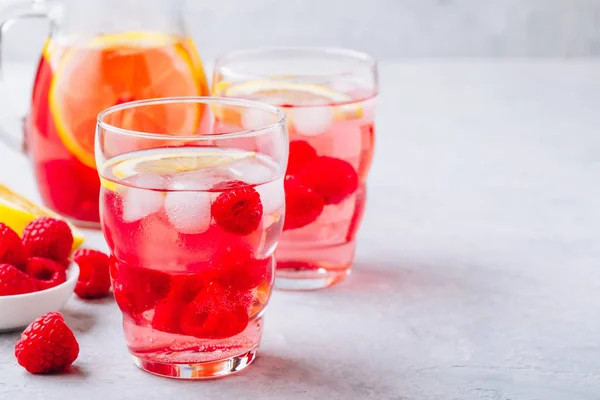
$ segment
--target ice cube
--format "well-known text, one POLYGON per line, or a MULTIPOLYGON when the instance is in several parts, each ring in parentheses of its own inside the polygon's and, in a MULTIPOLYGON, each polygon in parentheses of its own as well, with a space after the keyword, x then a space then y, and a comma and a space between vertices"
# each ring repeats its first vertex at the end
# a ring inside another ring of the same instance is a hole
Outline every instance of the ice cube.
POLYGON ((208 190, 209 186, 201 182, 189 179, 178 179, 169 183, 168 188, 169 190, 180 191, 208 190))
POLYGON ((141 173, 126 179, 126 182, 133 186, 126 189, 123 195, 123 220, 126 222, 134 222, 160 210, 163 205, 164 197, 162 193, 156 190, 164 189, 164 181, 162 177, 158 175, 147 173, 141 173))
POLYGON ((277 121, 276 115, 264 110, 249 108, 243 110, 242 117, 242 124, 243 128, 249 130, 253 130, 260 129, 273 124, 277 121))
POLYGON ((317 136, 326 132, 333 124, 334 113, 331 107, 325 106, 321 106, 317 107, 297 107, 289 110, 291 122, 297 132, 305 136, 317 136))
POLYGON ((260 161, 255 158, 251 158, 238 161, 230 164, 225 167, 226 168, 231 179, 238 180, 251 184, 257 184, 270 181, 273 176, 273 171, 268 167, 260 163, 260 161))
POLYGON ((181 173, 175 174, 168 176, 168 183, 167 188, 171 190, 182 191, 190 191, 205 190, 222 181, 225 177, 219 176, 218 171, 211 169, 202 169, 181 173))
POLYGON ((140 188, 150 189, 161 190, 165 188, 165 182, 164 178, 160 175, 150 173, 142 172, 130 178, 129 180, 133 186, 140 188))
POLYGON ((165 211, 170 222, 179 232, 187 234, 198 234, 207 231, 210 226, 211 218, 211 197, 209 192, 185 192, 177 191, 175 192, 169 192, 166 196, 164 203, 165 211))
POLYGON ((169 182, 167 186, 167 189, 175 191, 190 191, 205 190, 209 189, 211 185, 202 181, 191 176, 183 175, 185 176, 173 176, 169 177, 169 182))
POLYGON ((127 188, 123 196, 123 220, 126 222, 133 222, 141 219, 160 210, 163 205, 164 197, 162 193, 157 191, 137 188, 127 188))
POLYGON ((263 207, 263 214, 265 215, 270 214, 280 209, 283 209, 285 203, 285 199, 283 183, 282 179, 280 179, 258 186, 254 189, 256 189, 260 196, 263 207))

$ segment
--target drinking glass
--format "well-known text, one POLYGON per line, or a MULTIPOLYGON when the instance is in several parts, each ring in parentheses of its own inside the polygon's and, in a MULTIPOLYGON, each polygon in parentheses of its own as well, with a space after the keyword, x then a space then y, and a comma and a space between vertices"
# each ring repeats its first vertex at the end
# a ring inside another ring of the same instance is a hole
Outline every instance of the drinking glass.
POLYGON ((278 48, 274 49, 239 51, 225 55, 217 60, 213 76, 212 94, 216 96, 242 98, 261 101, 283 108, 288 118, 290 139, 289 158, 285 181, 286 199, 286 212, 282 238, 276 252, 277 267, 275 287, 286 289, 303 290, 323 288, 343 280, 349 272, 354 258, 357 231, 364 213, 366 194, 366 182, 374 151, 374 121, 378 82, 377 63, 371 56, 357 51, 321 48, 278 48))
POLYGON ((101 226, 111 252, 111 276, 115 299, 123 314, 123 327, 127 345, 138 367, 154 374, 187 379, 220 377, 243 369, 254 360, 261 339, 264 311, 271 293, 274 271, 273 253, 282 231, 284 208, 283 178, 286 165, 288 141, 284 113, 272 106, 251 101, 197 97, 193 98, 169 98, 127 103, 107 109, 99 114, 96 135, 96 161, 101 182, 100 205, 101 226))

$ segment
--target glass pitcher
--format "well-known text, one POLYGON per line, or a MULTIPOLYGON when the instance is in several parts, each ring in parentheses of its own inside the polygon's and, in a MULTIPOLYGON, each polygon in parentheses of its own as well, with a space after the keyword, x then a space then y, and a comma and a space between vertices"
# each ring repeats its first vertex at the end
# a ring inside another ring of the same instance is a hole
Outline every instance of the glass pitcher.
MULTIPOLYGON (((164 97, 208 95, 208 89, 201 60, 183 22, 183 0, 3 0, 0 4, 0 32, 4 32, 14 20, 22 18, 43 17, 49 20, 50 32, 42 53, 34 83, 30 109, 23 123, 24 136, 2 132, 2 140, 20 149, 26 148, 32 163, 40 194, 45 205, 81 226, 96 227, 99 221, 98 208, 99 182, 94 159, 94 133, 98 113, 108 107, 135 100, 164 97)), ((130 129, 151 132, 154 125, 164 127, 164 121, 177 119, 158 113, 150 115, 137 115, 129 121, 120 121, 120 125, 130 129)), ((179 122, 187 127, 199 121, 188 115, 191 120, 179 122)), ((172 127, 171 131, 176 132, 178 127, 172 127)))

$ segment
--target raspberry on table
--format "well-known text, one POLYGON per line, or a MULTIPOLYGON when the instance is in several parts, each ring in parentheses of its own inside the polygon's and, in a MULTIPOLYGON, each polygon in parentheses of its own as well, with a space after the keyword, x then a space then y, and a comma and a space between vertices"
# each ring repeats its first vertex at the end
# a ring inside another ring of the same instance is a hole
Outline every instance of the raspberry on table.
POLYGON ((288 230, 302 228, 317 220, 323 211, 325 202, 322 196, 301 183, 298 179, 291 176, 287 176, 284 183, 285 187, 286 209, 283 231, 288 230))
POLYGON ((0 264, 0 296, 9 296, 29 293, 38 291, 39 289, 37 281, 24 272, 9 264, 0 264))
POLYGON ((64 268, 59 264, 53 260, 41 257, 31 257, 26 261, 25 268, 25 272, 31 277, 37 280, 39 290, 45 290, 60 285, 66 281, 66 273, 64 268))
POLYGON ((99 251, 88 249, 78 249, 73 254, 73 261, 78 264, 80 270, 80 274, 75 288, 75 292, 80 298, 87 299, 101 298, 107 296, 110 292, 111 283, 109 269, 109 257, 105 254, 99 251))
POLYGON ((23 265, 26 259, 24 246, 23 245, 21 239, 17 233, 9 227, 3 223, 0 223, 0 263, 10 264, 19 268, 23 265))
POLYGON ((225 231, 239 235, 247 235, 253 232, 259 227, 263 212, 262 204, 259 193, 252 186, 247 186, 229 190, 220 194, 211 206, 211 212, 217 224, 225 231))
POLYGON ((44 315, 36 320, 26 328, 15 347, 15 355, 19 364, 32 374, 39 374, 60 372, 65 370, 77 359, 79 352, 79 345, 72 331, 66 324, 62 315, 56 312, 51 312, 44 315))
POLYGON ((288 165, 286 174, 294 174, 299 172, 307 165, 315 159, 317 158, 317 153, 316 149, 311 146, 308 142, 301 140, 290 141, 289 150, 288 165))
POLYGON ((325 202, 325 205, 338 204, 356 191, 358 187, 358 175, 350 163, 341 159, 325 156, 319 156, 304 169, 300 173, 296 175, 302 184, 322 196, 325 202))
POLYGON ((49 258, 60 263, 69 257, 73 244, 73 236, 70 228, 66 222, 64 221, 49 217, 41 217, 29 223, 25 228, 23 232, 23 244, 25 248, 26 256, 31 257, 35 256, 49 258))

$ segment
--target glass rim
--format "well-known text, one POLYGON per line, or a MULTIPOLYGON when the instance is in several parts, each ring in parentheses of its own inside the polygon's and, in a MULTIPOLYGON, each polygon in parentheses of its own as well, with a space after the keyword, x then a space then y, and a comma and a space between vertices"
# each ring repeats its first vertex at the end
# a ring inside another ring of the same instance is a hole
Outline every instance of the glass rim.
MULTIPOLYGON (((348 48, 320 46, 278 46, 274 47, 262 47, 247 49, 234 50, 217 57, 214 64, 214 71, 222 71, 228 76, 242 77, 265 78, 272 80, 275 76, 272 74, 246 72, 240 69, 228 67, 226 63, 247 57, 250 57, 254 59, 266 55, 290 54, 295 55, 335 56, 335 57, 351 59, 351 60, 361 62, 361 67, 366 67, 376 73, 378 62, 373 56, 365 52, 348 48)), ((279 76, 278 78, 284 80, 294 80, 305 81, 350 76, 355 75, 357 67, 353 66, 342 72, 305 75, 295 75, 288 77, 279 76)))
POLYGON ((97 127, 96 137, 100 134, 100 128, 109 131, 127 136, 149 139, 171 141, 209 141, 258 136, 266 133, 277 127, 281 127, 285 126, 286 119, 285 112, 280 108, 258 101, 234 98, 203 96, 181 96, 179 97, 170 97, 147 99, 128 102, 110 107, 100 112, 97 117, 97 127), (277 120, 260 128, 252 129, 241 129, 235 132, 212 134, 182 135, 173 135, 166 133, 143 132, 114 126, 104 121, 107 116, 124 110, 136 108, 142 106, 147 106, 163 104, 176 104, 179 103, 220 104, 242 107, 250 109, 259 109, 277 116, 277 120))

